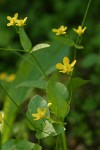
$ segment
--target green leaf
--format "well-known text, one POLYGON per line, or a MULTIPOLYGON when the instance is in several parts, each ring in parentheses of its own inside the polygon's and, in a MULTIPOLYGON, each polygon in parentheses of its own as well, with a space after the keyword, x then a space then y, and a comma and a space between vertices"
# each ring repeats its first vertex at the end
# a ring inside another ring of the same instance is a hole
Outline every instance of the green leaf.
POLYGON ((33 81, 26 81, 21 83, 16 86, 16 88, 23 87, 32 87, 42 89, 46 89, 46 81, 42 80, 35 80, 33 81))
POLYGON ((63 133, 65 130, 64 126, 62 124, 58 123, 53 123, 53 126, 56 131, 57 135, 63 133))
POLYGON ((75 43, 75 48, 79 49, 83 49, 85 48, 81 45, 76 45, 75 43))
POLYGON ((25 31, 24 28, 20 27, 19 28, 19 32, 20 42, 24 50, 31 51, 32 47, 32 44, 25 31))
POLYGON ((50 107, 53 113, 55 113, 60 120, 61 118, 61 122, 63 120, 68 113, 70 108, 69 101, 69 96, 67 88, 61 83, 51 80, 50 80, 47 85, 47 91, 48 99, 50 100, 48 100, 51 104, 52 102, 52 106, 50 107))
POLYGON ((41 150, 42 149, 38 144, 32 143, 28 141, 24 140, 17 140, 11 139, 9 140, 3 144, 2 149, 3 150, 14 150, 12 149, 21 150, 41 150))
POLYGON ((42 43, 38 44, 33 47, 31 52, 29 53, 31 53, 38 50, 49 47, 50 45, 46 43, 42 43))
POLYGON ((37 113, 37 109, 40 108, 42 109, 46 107, 46 111, 47 109, 46 114, 44 120, 47 120, 45 118, 50 116, 50 114, 47 104, 46 100, 45 100, 41 97, 37 95, 33 97, 30 101, 28 105, 27 117, 28 117, 33 124, 35 128, 31 127, 33 126, 31 125, 28 126, 33 130, 35 129, 36 130, 43 130, 44 125, 44 121, 42 119, 40 120, 33 120, 32 114, 35 113, 37 113))
POLYGON ((41 131, 37 132, 36 137, 39 139, 46 138, 44 137, 51 136, 55 136, 64 132, 64 130, 65 130, 63 125, 59 123, 52 123, 54 124, 49 123, 46 119, 45 123, 45 127, 44 125, 43 131, 41 131))
POLYGON ((67 36, 63 37, 64 36, 59 36, 55 38, 55 39, 61 43, 66 45, 69 46, 74 46, 75 45, 74 41, 67 36))
MULTIPOLYGON (((21 56, 21 61, 19 64, 19 65, 18 69, 16 73, 16 77, 14 81, 13 81, 9 87, 8 92, 9 94, 15 102, 16 103, 20 106, 24 101, 28 99, 33 91, 33 88, 25 87, 20 87, 20 90, 16 90, 16 85, 20 84, 20 83, 28 80, 32 81, 33 80, 38 80, 42 78, 43 78, 43 76, 38 68, 37 64, 36 63, 31 56, 31 54, 30 54, 26 56, 21 56)), ((47 48, 45 48, 41 51, 36 51, 34 54, 43 67, 48 76, 49 75, 54 71, 56 70, 55 65, 56 63, 60 62, 65 55, 69 56, 69 48, 62 44, 56 41, 54 42, 53 42, 51 46, 47 48)), ((4 105, 5 120, 9 122, 10 127, 12 127, 18 111, 17 107, 16 107, 8 97, 6 97, 4 105)), ((5 131, 2 136, 2 138, 3 142, 8 140, 7 139, 9 138, 11 131, 9 127, 5 124, 4 123, 3 130, 5 131)))
POLYGON ((56 131, 51 123, 49 123, 46 119, 44 127, 42 131, 38 131, 36 135, 37 138, 40 139, 44 138, 48 136, 53 136, 57 135, 56 131))
POLYGON ((68 83, 67 81, 67 86, 70 91, 70 87, 72 87, 73 90, 75 90, 81 86, 90 82, 90 80, 85 80, 81 78, 77 77, 76 78, 72 78, 72 81, 71 79, 68 83), (72 84, 72 85, 71 86, 71 84, 72 84))

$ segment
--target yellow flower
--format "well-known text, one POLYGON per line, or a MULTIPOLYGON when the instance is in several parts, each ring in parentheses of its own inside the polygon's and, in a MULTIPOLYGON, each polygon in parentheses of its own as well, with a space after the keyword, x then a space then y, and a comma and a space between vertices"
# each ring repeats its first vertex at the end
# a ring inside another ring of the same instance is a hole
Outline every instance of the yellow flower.
POLYGON ((58 72, 67 73, 68 74, 73 71, 73 68, 76 62, 76 60, 74 60, 70 65, 69 63, 70 61, 68 57, 64 57, 63 60, 63 64, 60 63, 56 64, 56 68, 61 71, 58 72))
POLYGON ((79 26, 78 29, 73 28, 73 32, 74 30, 80 37, 83 33, 84 35, 84 33, 86 29, 86 28, 85 26, 82 30, 82 26, 79 26))
POLYGON ((9 26, 14 26, 16 23, 16 21, 18 17, 18 13, 15 13, 14 17, 7 16, 7 18, 10 22, 6 25, 9 26))
POLYGON ((46 108, 43 109, 43 110, 40 108, 38 108, 37 111, 38 112, 34 114, 33 112, 32 116, 35 117, 33 120, 37 120, 45 118, 46 110, 46 108))
POLYGON ((5 80, 7 76, 7 74, 5 73, 1 73, 0 76, 0 80, 5 80))
POLYGON ((15 74, 12 74, 8 76, 6 80, 6 81, 10 82, 14 80, 15 78, 15 74))
POLYGON ((57 34, 55 35, 59 35, 64 34, 62 35, 66 34, 67 27, 66 26, 64 27, 63 25, 61 26, 57 29, 53 29, 51 30, 57 34))
POLYGON ((16 26, 24 26, 26 22, 27 18, 26 16, 24 19, 23 19, 18 20, 17 18, 16 22, 16 26))

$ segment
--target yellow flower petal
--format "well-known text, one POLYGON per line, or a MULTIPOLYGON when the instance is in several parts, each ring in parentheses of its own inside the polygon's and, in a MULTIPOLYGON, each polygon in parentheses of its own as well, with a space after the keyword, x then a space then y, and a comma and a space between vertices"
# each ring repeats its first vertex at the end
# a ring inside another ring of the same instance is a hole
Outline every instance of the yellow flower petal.
POLYGON ((56 32, 56 35, 60 35, 63 34, 63 35, 67 33, 65 32, 67 29, 67 27, 62 25, 57 29, 52 29, 53 32, 56 32))
POLYGON ((18 13, 15 13, 14 16, 15 19, 17 19, 18 15, 18 13))
POLYGON ((76 62, 76 61, 75 59, 70 65, 71 65, 72 68, 75 64, 76 62))
POLYGON ((58 29, 52 29, 53 32, 58 32, 58 29))
POLYGON ((76 62, 76 60, 74 60, 70 65, 69 63, 70 61, 68 57, 64 57, 63 60, 63 64, 60 63, 56 64, 56 68, 60 70, 59 72, 66 73, 68 74, 73 71, 73 68, 76 62))
POLYGON ((6 19, 11 20, 11 17, 9 16, 6 17, 8 18, 6 19))
POLYGON ((69 65, 69 58, 68 57, 64 57, 63 60, 63 64, 66 65, 64 66, 69 65))
POLYGON ((37 120, 42 119, 45 117, 46 112, 46 108, 43 109, 43 110, 40 108, 38 108, 37 111, 38 112, 34 114, 33 112, 32 116, 35 117, 33 120, 37 120))
POLYGON ((63 64, 59 63, 57 63, 56 66, 57 69, 62 70, 64 66, 63 64))
POLYGON ((73 28, 73 32, 74 31, 80 36, 83 34, 86 29, 86 28, 85 26, 82 30, 82 26, 79 26, 78 29, 73 28))

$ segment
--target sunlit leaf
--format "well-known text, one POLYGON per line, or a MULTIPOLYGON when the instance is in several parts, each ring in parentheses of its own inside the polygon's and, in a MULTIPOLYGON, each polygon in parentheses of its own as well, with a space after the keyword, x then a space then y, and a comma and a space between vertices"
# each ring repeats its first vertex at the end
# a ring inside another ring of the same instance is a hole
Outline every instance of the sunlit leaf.
POLYGON ((49 47, 50 45, 46 43, 42 43, 38 44, 31 49, 33 50, 29 53, 31 53, 38 50, 49 47))
MULTIPOLYGON (((35 113, 37 113, 37 109, 39 108, 44 109, 42 108, 46 108, 47 112, 46 110, 46 116, 49 117, 50 115, 50 114, 47 104, 46 100, 45 100, 41 97, 37 95, 33 97, 30 101, 28 105, 28 109, 27 114, 28 118, 30 119, 33 124, 34 127, 33 128, 31 124, 29 124, 29 127, 33 130, 37 128, 37 129, 42 130, 43 130, 44 124, 43 120, 42 119, 35 121, 37 120, 33 120, 32 114, 35 113)), ((46 118, 45 116, 44 120, 46 118)))
POLYGON ((23 87, 32 87, 42 89, 46 89, 46 81, 42 80, 35 80, 33 81, 26 81, 21 83, 16 86, 16 88, 23 87))
POLYGON ((60 36, 58 37, 57 37, 54 39, 58 41, 58 42, 68 46, 74 46, 75 45, 74 41, 67 36, 64 37, 60 36))
POLYGON ((3 144, 2 149, 3 150, 15 150, 13 149, 20 150, 41 150, 42 149, 38 144, 32 143, 28 141, 24 140, 16 140, 12 139, 10 140, 9 140, 3 144))
POLYGON ((60 118, 62 121, 64 118, 68 113, 70 108, 69 103, 69 96, 67 88, 61 83, 51 80, 50 80, 47 85, 47 91, 48 99, 50 100, 47 100, 51 103, 52 103, 51 109, 53 113, 55 113, 59 119, 60 118))
POLYGON ((31 51, 32 47, 32 44, 24 29, 25 28, 19 27, 19 35, 21 44, 24 50, 31 51))

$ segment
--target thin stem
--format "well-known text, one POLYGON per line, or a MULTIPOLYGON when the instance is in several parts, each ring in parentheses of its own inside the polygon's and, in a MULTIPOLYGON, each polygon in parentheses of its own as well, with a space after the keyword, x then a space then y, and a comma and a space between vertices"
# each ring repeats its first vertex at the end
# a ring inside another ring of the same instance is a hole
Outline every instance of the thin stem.
POLYGON ((36 58, 34 54, 31 53, 32 58, 34 59, 40 69, 46 80, 48 80, 48 78, 45 72, 45 71, 42 66, 39 62, 37 58, 36 58))
POLYGON ((0 133, 0 150, 2 150, 2 139, 1 130, 0 133))
POLYGON ((65 133, 62 133, 61 137, 62 136, 63 149, 63 150, 67 150, 66 138, 65 133))
POLYGON ((13 51, 17 51, 26 52, 30 52, 27 50, 16 49, 8 48, 0 48, 0 50, 13 51))
POLYGON ((56 142, 56 146, 55 150, 58 150, 59 148, 59 136, 58 134, 56 142))
MULTIPOLYGON (((83 26, 86 19, 87 15, 90 5, 90 4, 92 0, 89 0, 86 8, 84 16, 82 21, 81 26, 83 26)), ((76 44, 75 42, 76 46, 79 42, 80 36, 78 35, 76 40, 76 44)), ((74 59, 76 59, 76 48, 74 48, 74 59)))
POLYGON ((86 19, 87 14, 90 6, 90 4, 92 0, 89 0, 87 6, 84 16, 82 22, 81 26, 83 26, 86 19))
POLYGON ((17 104, 16 102, 15 104, 15 102, 7 92, 0 83, 1 90, 2 89, 10 99, 15 105, 18 109, 23 115, 32 126, 36 129, 37 129, 29 119, 22 110, 17 104))
MULTIPOLYGON (((27 120, 33 127, 34 129, 39 130, 38 128, 34 126, 34 125, 25 114, 21 108, 16 104, 18 103, 15 103, 15 102, 7 92, 0 83, 1 90, 2 89, 10 99, 15 105, 18 109, 23 115, 27 120)), ((47 132, 43 131, 45 133, 49 135, 47 132)))

